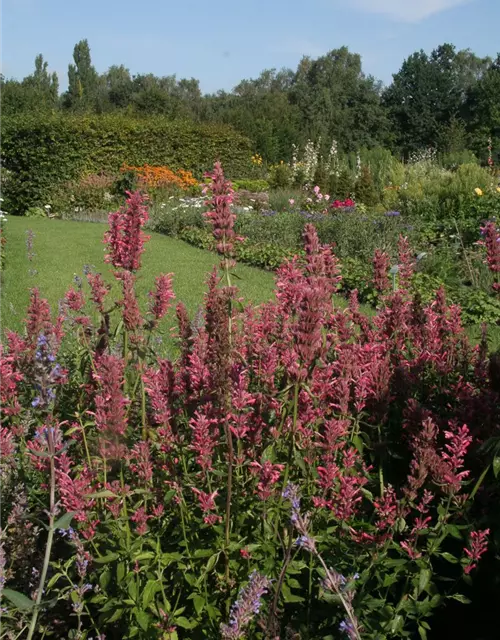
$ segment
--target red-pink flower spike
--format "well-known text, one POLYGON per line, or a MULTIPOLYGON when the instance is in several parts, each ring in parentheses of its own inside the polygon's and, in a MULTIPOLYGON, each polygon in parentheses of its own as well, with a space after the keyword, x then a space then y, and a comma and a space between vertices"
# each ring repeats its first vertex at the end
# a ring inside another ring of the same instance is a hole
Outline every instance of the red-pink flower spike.
POLYGON ((135 276, 129 271, 123 271, 115 274, 115 276, 122 281, 123 293, 123 298, 119 303, 123 310, 123 320, 125 328, 129 331, 137 331, 143 324, 143 320, 135 293, 135 276))
POLYGON ((91 299, 94 303, 99 311, 102 313, 104 312, 104 300, 110 289, 110 285, 106 284, 102 278, 101 274, 97 273, 95 274, 89 273, 87 276, 87 280, 91 290, 91 299))
POLYGON ((102 437, 101 444, 101 451, 105 457, 122 459, 125 449, 124 439, 127 431, 127 416, 126 409, 128 401, 123 394, 124 372, 124 364, 123 360, 113 355, 103 355, 96 364, 96 371, 94 377, 99 386, 95 401, 96 410, 95 414, 96 426, 102 437))
POLYGON ((217 241, 217 249, 223 256, 227 258, 231 256, 233 251, 233 245, 235 238, 234 225, 236 218, 235 214, 231 211, 231 205, 233 201, 233 191, 231 182, 225 179, 223 169, 220 162, 216 162, 212 172, 205 175, 212 181, 207 186, 207 190, 211 193, 211 198, 206 203, 211 209, 204 215, 212 227, 214 236, 217 241))
POLYGON ((470 536, 469 548, 465 548, 464 551, 468 558, 468 562, 464 568, 464 572, 468 574, 475 568, 482 555, 487 551, 488 543, 487 538, 490 532, 489 528, 484 530, 473 531, 470 536))
POLYGON ((406 289, 409 287, 415 266, 414 255, 407 237, 400 235, 398 242, 398 260, 399 264, 398 279, 400 289, 406 289))
POLYGON ((149 293, 150 301, 150 311, 156 322, 157 322, 163 318, 169 309, 170 303, 175 297, 172 286, 172 282, 173 274, 162 274, 155 279, 155 289, 149 293))
POLYGON ((379 249, 376 249, 374 254, 373 263, 373 283, 376 290, 380 293, 386 292, 390 287, 390 282, 388 274, 390 263, 390 256, 385 252, 379 249))
POLYGON ((147 208, 145 204, 145 199, 140 192, 127 192, 126 204, 116 212, 110 214, 108 218, 109 228, 104 237, 104 242, 107 243, 109 252, 106 256, 106 261, 111 263, 116 269, 124 269, 128 271, 137 271, 140 267, 140 257, 144 250, 144 242, 150 238, 144 234, 142 230, 149 217, 147 208))
POLYGON ((489 269, 493 274, 495 278, 495 282, 493 285, 493 289, 500 294, 500 230, 493 221, 489 221, 480 229, 484 239, 483 241, 486 247, 487 257, 487 264, 489 269))

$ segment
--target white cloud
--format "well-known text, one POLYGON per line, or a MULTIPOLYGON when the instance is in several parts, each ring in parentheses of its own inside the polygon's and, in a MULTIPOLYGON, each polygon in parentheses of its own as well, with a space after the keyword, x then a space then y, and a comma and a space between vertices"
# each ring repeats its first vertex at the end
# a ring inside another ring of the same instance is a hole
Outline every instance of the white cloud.
POLYGON ((383 14, 396 21, 414 23, 457 6, 465 4, 475 0, 351 0, 352 4, 359 9, 367 12, 383 14))

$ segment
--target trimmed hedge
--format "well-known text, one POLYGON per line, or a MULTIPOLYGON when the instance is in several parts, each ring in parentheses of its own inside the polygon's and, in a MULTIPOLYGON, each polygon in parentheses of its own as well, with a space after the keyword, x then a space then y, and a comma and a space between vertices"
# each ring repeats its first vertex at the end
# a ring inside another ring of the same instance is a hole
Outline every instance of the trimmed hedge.
POLYGON ((199 177, 213 165, 214 159, 221 159, 228 177, 244 176, 250 168, 251 141, 229 126, 168 120, 160 117, 140 119, 122 115, 80 116, 56 114, 48 117, 25 116, 3 117, 1 124, 2 145, 1 156, 4 170, 3 187, 6 211, 21 215, 31 206, 47 204, 55 188, 62 182, 74 179, 83 173, 117 172, 123 163, 138 166, 145 164, 168 166, 173 169, 187 169, 199 177))

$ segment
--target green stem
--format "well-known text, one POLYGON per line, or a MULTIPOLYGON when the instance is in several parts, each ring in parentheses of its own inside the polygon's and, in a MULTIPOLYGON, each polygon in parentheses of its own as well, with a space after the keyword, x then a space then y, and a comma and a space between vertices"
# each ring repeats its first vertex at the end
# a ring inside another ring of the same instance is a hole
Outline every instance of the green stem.
POLYGON ((53 434, 50 428, 47 431, 48 446, 50 454, 50 487, 49 510, 49 528, 43 565, 33 613, 27 637, 27 640, 31 640, 35 632, 38 617, 48 570, 55 529, 54 524, 56 511, 55 492, 56 483, 55 474, 54 445, 53 434))

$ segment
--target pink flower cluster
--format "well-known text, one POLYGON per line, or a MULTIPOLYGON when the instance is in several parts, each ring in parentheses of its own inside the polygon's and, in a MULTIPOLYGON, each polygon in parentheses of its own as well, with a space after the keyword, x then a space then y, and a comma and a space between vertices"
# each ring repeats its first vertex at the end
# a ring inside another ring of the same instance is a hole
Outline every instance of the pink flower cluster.
POLYGON ((106 257, 106 261, 111 263, 117 269, 124 269, 128 271, 137 271, 140 267, 140 259, 144 249, 144 242, 149 238, 141 231, 148 218, 148 212, 144 198, 139 191, 127 192, 127 203, 119 210, 109 215, 109 229, 105 235, 104 241, 108 246, 109 252, 106 257))

